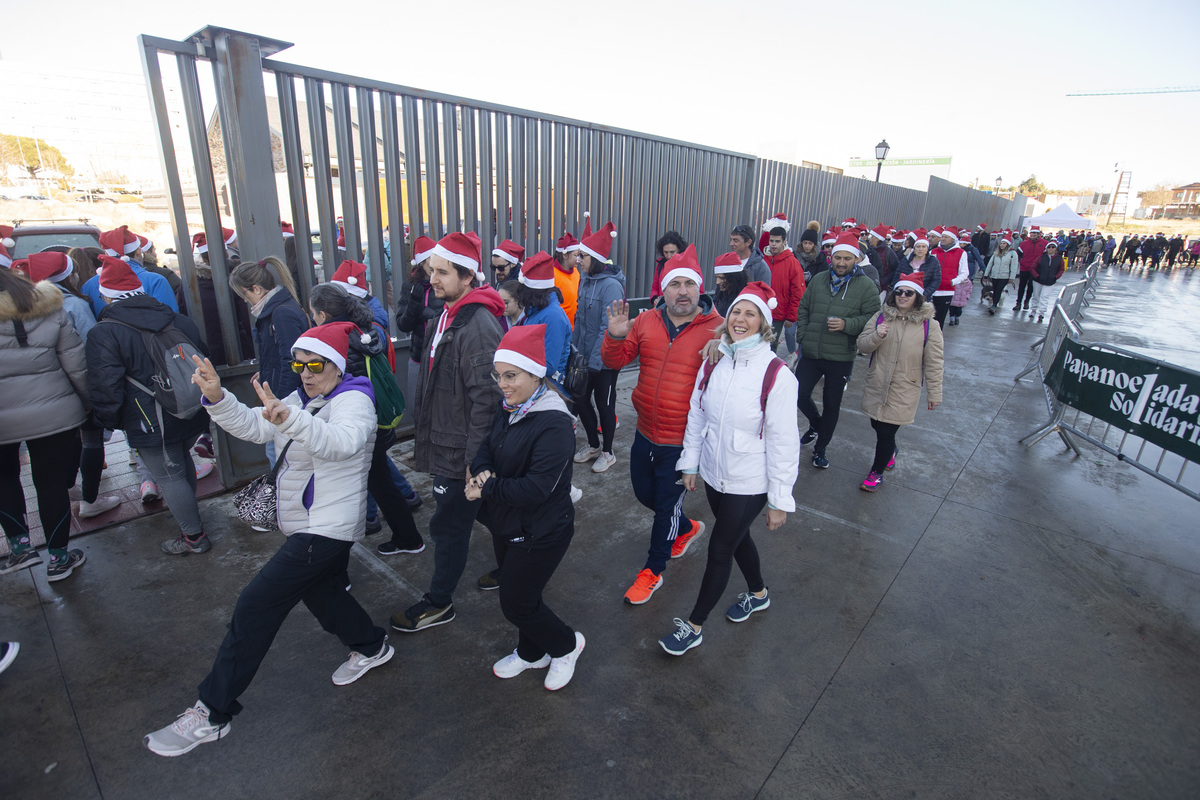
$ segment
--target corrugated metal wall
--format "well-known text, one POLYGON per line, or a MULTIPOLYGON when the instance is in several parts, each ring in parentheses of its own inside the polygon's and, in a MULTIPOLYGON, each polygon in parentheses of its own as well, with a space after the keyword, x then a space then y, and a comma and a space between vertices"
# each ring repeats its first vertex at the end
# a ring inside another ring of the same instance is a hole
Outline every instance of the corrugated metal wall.
POLYGON ((751 225, 757 225, 775 213, 784 213, 793 224, 793 231, 797 238, 808 221, 816 219, 823 231, 851 216, 869 226, 884 223, 898 227, 911 229, 919 226, 926 201, 925 192, 822 171, 771 160, 760 160, 753 193, 751 225))
POLYGON ((1013 201, 999 196, 961 186, 931 175, 922 218, 922 226, 945 224, 974 227, 982 222, 992 231, 1004 228, 1015 228, 1019 222, 1026 203, 1024 196, 1018 194, 1013 201))

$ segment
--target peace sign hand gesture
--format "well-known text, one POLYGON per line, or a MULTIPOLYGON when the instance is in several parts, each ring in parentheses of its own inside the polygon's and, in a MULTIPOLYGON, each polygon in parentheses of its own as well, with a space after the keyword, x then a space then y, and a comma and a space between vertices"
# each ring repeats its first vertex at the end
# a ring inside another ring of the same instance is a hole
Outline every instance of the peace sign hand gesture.
POLYGON ((276 426, 282 425, 288 419, 290 411, 289 407, 274 395, 270 388, 269 383, 260 383, 256 377, 251 383, 263 404, 262 417, 276 426))
POLYGON ((214 404, 220 401, 223 396, 223 390, 214 366, 208 358, 201 359, 198 355, 193 355, 192 358, 197 367, 192 377, 192 382, 200 387, 205 399, 214 404))

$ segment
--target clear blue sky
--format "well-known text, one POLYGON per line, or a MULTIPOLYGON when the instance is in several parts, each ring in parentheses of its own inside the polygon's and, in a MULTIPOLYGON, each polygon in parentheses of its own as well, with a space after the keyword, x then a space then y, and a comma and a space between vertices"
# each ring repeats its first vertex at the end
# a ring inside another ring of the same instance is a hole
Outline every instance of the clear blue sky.
POLYGON ((1018 182, 1032 172, 1053 188, 1079 188, 1112 184, 1114 162, 1135 171, 1135 186, 1200 180, 1195 131, 1200 127, 1200 93, 1082 98, 1065 98, 1068 91, 1200 84, 1200 60, 1195 59, 1200 3, 1171 0, 1074 2, 847 2, 835 6, 767 0, 672 2, 617 0, 601 5, 528 0, 411 4, 376 2, 266 4, 212 0, 202 5, 131 0, 100 14, 92 2, 54 2, 53 36, 48 35, 47 7, 27 3, 7 9, 0 55, 10 60, 76 59, 99 68, 140 72, 134 38, 139 32, 179 39, 210 23, 295 42, 285 60, 789 160, 807 160, 844 167, 850 157, 867 156, 881 136, 890 140, 893 157, 951 155, 954 181, 1018 182), (41 31, 47 36, 21 38, 18 31, 41 31))

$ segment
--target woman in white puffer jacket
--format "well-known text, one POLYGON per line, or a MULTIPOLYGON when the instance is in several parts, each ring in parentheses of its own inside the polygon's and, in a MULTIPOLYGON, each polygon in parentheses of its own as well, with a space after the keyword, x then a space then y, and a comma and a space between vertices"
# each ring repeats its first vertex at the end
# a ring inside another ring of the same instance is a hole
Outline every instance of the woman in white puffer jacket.
POLYGON ((243 590, 236 603, 228 631, 207 677, 199 684, 198 701, 171 724, 146 736, 143 741, 154 754, 178 756, 205 742, 216 741, 228 734, 232 717, 242 709, 238 699, 250 683, 284 620, 297 603, 303 602, 325 630, 335 634, 351 652, 347 661, 332 674, 333 684, 346 685, 392 657, 394 650, 386 636, 348 591, 346 572, 351 547, 364 535, 367 476, 378 422, 370 380, 345 373, 350 336, 363 335, 351 322, 337 322, 308 329, 292 346, 292 370, 300 374, 300 387, 280 401, 266 384, 253 383, 264 404, 261 409, 250 409, 224 390, 210 361, 198 361, 193 381, 201 388, 211 419, 236 437, 261 443, 274 439, 283 464, 277 478, 278 521, 287 538, 277 552, 243 590))
POLYGON ((697 489, 697 474, 704 480, 707 497, 715 518, 709 542, 707 563, 695 607, 686 621, 676 618, 676 631, 660 639, 660 645, 671 655, 681 655, 702 642, 702 626, 727 586, 735 559, 749 587, 727 611, 727 619, 740 623, 771 604, 749 527, 766 506, 768 530, 777 530, 795 508, 792 492, 797 476, 800 445, 796 411, 797 379, 773 353, 772 308, 777 304, 773 290, 762 282, 753 282, 741 292, 730 307, 727 321, 717 332, 721 336, 720 349, 724 356, 714 367, 702 366, 693 391, 681 458, 677 465, 688 491, 697 489))

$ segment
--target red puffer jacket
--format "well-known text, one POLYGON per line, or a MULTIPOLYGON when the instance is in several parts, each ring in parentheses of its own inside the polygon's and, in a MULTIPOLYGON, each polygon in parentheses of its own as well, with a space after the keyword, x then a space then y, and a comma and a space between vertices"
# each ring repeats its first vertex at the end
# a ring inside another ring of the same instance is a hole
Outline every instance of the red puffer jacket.
POLYGON ((707 297, 701 296, 701 312, 678 334, 672 343, 669 338, 661 309, 644 311, 635 319, 629 336, 624 339, 615 339, 605 332, 601 348, 601 357, 606 368, 619 369, 640 357, 639 379, 631 397, 638 415, 637 429, 654 444, 682 446, 690 405, 690 399, 701 363, 700 349, 714 337, 714 331, 724 320, 713 310, 707 297))

